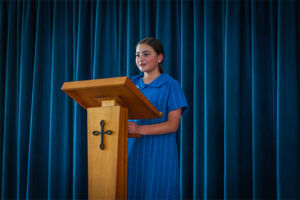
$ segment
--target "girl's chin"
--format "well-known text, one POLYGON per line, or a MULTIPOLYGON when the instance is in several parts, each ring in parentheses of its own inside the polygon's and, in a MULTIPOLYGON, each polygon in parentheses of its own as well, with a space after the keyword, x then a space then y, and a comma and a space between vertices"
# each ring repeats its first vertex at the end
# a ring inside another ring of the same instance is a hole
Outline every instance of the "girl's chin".
POLYGON ((141 72, 146 73, 151 72, 148 70, 143 70, 142 68, 141 72))
POLYGON ((155 70, 144 67, 139 67, 139 70, 144 73, 150 73, 154 71, 155 70))
POLYGON ((147 69, 142 67, 139 67, 139 70, 142 72, 147 72, 147 69))

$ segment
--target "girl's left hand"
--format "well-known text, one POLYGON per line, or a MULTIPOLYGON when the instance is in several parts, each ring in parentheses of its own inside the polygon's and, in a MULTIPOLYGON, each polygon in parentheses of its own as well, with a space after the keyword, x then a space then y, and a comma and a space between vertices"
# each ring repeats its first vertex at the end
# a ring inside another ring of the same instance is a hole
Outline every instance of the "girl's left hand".
POLYGON ((128 133, 133 134, 141 134, 141 126, 137 124, 134 122, 128 122, 128 133))

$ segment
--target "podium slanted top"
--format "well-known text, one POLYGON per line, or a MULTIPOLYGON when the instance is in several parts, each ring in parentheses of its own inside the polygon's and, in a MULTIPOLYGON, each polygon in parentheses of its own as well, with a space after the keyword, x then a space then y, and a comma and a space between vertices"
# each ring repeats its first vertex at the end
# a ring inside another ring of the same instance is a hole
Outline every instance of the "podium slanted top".
POLYGON ((128 77, 118 77, 116 78, 107 78, 101 79, 89 80, 70 82, 65 82, 61 89, 66 93, 79 104, 86 109, 90 107, 98 107, 102 104, 99 104, 99 99, 103 99, 116 98, 121 100, 123 106, 128 107, 128 119, 145 119, 158 118, 162 117, 162 113, 157 110, 151 103, 141 92, 128 77))

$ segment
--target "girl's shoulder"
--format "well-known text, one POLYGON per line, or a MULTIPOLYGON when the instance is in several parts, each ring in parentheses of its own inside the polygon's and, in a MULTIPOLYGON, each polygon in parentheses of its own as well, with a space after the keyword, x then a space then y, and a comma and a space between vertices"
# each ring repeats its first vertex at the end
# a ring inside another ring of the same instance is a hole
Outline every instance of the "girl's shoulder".
POLYGON ((164 74, 164 79, 168 81, 168 82, 172 84, 176 83, 180 83, 179 82, 168 74, 164 73, 163 76, 164 74))
POLYGON ((165 76, 163 78, 169 87, 181 87, 181 86, 180 82, 172 77, 168 74, 164 74, 166 73, 162 74, 165 76))

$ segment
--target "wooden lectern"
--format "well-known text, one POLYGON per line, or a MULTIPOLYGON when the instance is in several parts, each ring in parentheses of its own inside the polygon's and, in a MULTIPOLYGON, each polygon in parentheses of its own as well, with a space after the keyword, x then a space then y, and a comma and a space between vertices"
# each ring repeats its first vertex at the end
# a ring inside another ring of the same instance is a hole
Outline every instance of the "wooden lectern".
POLYGON ((139 90, 128 77, 121 77, 117 78, 111 78, 71 82, 65 82, 61 89, 87 110, 88 144, 88 191, 89 199, 127 199, 127 136, 128 138, 127 123, 128 119, 143 119, 160 118, 162 115, 139 90))

